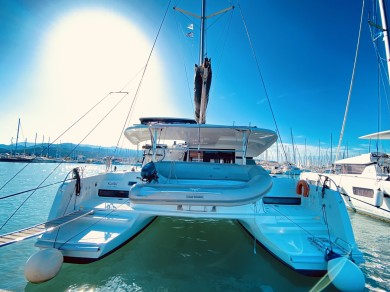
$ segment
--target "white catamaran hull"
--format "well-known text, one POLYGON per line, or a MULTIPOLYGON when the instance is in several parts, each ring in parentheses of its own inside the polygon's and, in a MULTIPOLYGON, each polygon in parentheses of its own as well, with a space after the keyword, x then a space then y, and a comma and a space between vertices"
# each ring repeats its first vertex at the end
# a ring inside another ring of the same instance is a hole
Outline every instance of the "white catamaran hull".
POLYGON ((145 228, 155 217, 134 212, 128 198, 130 185, 136 183, 139 172, 130 172, 112 172, 85 178, 80 180, 80 194, 76 195, 77 181, 66 182, 58 191, 49 216, 49 220, 60 218, 79 210, 90 213, 83 217, 46 232, 37 240, 36 245, 41 248, 55 247, 62 252, 65 262, 76 262, 81 263, 94 261, 107 255, 127 242, 145 228))
MULTIPOLYGON (((317 192, 313 186, 307 198, 296 194, 296 181, 285 178, 273 178, 270 189, 265 190, 261 198, 254 202, 233 206, 221 206, 210 204, 209 200, 196 204, 179 202, 162 204, 138 203, 126 197, 130 186, 140 173, 130 172, 117 172, 98 175, 81 180, 81 194, 77 197, 74 192, 76 185, 74 181, 65 184, 58 192, 53 210, 64 210, 62 214, 70 213, 76 210, 92 211, 92 213, 44 234, 36 241, 36 246, 43 248, 54 247, 62 252, 65 262, 85 263, 97 260, 107 255, 126 243, 151 223, 156 216, 221 219, 236 219, 262 245, 275 256, 293 269, 305 274, 314 275, 321 275, 327 272, 326 254, 330 249, 342 256, 346 256, 358 263, 363 261, 361 253, 354 244, 353 232, 347 221, 348 215, 341 198, 337 192, 327 189, 322 199, 321 187, 317 192)), ((60 213, 50 214, 56 219, 60 213)))
POLYGON ((322 188, 311 187, 308 197, 301 197, 295 194, 296 181, 290 179, 282 178, 274 178, 274 186, 258 206, 257 216, 250 219, 239 220, 242 224, 269 252, 296 271, 304 274, 316 276, 323 275, 327 270, 326 252, 331 249, 338 254, 346 257, 350 256, 354 262, 360 263, 364 261, 361 253, 356 246, 352 228, 348 225, 349 220, 346 209, 338 192, 326 188, 323 197, 322 188), (286 194, 287 189, 291 191, 286 194))
MULTIPOLYGON (((201 38, 199 65, 195 65, 194 91, 195 119, 154 117, 140 118, 140 123, 129 127, 124 131, 124 135, 133 146, 143 150, 142 172, 109 172, 83 179, 75 169, 74 179, 63 184, 58 191, 46 224, 34 233, 41 236, 35 245, 48 250, 61 262, 61 254, 66 262, 91 262, 106 256, 130 240, 151 223, 156 216, 215 219, 237 219, 255 239, 280 260, 293 269, 306 274, 321 275, 328 272, 337 278, 337 273, 327 269, 347 261, 348 270, 343 270, 347 277, 332 282, 341 289, 361 290, 364 285, 364 276, 355 264, 363 261, 361 252, 357 248, 346 208, 338 192, 332 191, 324 180, 321 189, 310 188, 305 182, 271 177, 261 166, 256 165, 255 159, 277 141, 278 135, 274 131, 253 126, 206 124, 206 113, 212 77, 211 59, 204 55, 204 31, 207 18, 233 10, 233 5, 207 17, 205 0, 202 0, 201 29, 201 38)), ((54 273, 47 273, 37 281, 49 280, 58 270, 56 263, 54 273)), ((44 260, 46 254, 42 253, 36 257, 44 260)), ((14 238, 13 234, 3 237, 7 240, 14 238)), ((34 259, 27 266, 33 266, 34 259)), ((19 234, 29 234, 28 230, 19 234)), ((185 14, 183 9, 175 8, 185 14)))
MULTIPOLYGON (((331 187, 336 190, 336 184, 339 188, 346 207, 352 210, 386 221, 390 221, 390 181, 383 179, 379 179, 376 177, 359 177, 358 175, 340 174, 325 174, 335 182, 331 187)), ((316 184, 318 177, 317 173, 302 173, 300 177, 305 180, 309 180, 314 184, 316 184)))

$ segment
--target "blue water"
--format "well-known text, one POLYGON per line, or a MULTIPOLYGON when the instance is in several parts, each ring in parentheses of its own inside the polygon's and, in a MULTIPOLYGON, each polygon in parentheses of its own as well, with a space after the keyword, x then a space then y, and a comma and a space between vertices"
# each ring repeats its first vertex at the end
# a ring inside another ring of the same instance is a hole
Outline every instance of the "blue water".
MULTIPOLYGON (((319 284, 316 289, 325 287, 325 291, 336 291, 332 284, 327 286, 328 279, 307 277, 296 273, 275 259, 259 246, 254 244, 253 240, 234 220, 201 220, 169 218, 156 219, 144 232, 122 248, 109 256, 97 262, 86 265, 64 264, 60 272, 54 279, 42 284, 29 284, 24 277, 24 265, 28 258, 37 251, 33 239, 0 248, 0 290, 25 291, 307 291, 319 284)), ((366 291, 390 291, 390 224, 358 214, 350 213, 357 242, 364 255, 366 262, 361 266, 366 278, 366 291)), ((4 233, 45 221, 58 185, 53 186, 36 191, 31 197, 0 232, 4 233)), ((38 186, 57 165, 53 164, 30 164, 20 175, 1 190, 0 197, 38 186)), ((32 192, 0 201, 0 226, 32 192)), ((0 188, 26 164, 0 163, 0 188)), ((44 184, 60 182, 72 168, 79 165, 64 164, 58 167, 44 184)), ((86 165, 85 173, 93 173, 99 169, 104 171, 104 166, 86 165)))

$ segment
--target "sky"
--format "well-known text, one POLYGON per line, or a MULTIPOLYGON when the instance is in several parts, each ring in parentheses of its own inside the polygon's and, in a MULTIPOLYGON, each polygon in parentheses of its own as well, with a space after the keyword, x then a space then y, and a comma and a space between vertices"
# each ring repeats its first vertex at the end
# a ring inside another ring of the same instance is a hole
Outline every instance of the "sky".
MULTIPOLYGON (((193 65, 199 63, 199 24, 197 19, 171 9, 175 6, 200 15, 200 1, 112 0, 58 0, 54 1, 2 0, 0 6, 0 144, 15 143, 19 118, 21 122, 18 142, 57 143, 69 142, 107 146, 131 146, 123 138, 123 129, 145 115, 193 118, 193 65), (191 24, 195 25, 193 30, 186 28, 191 24), (191 31, 194 37, 186 36, 191 31), (159 32, 166 11, 166 17, 159 32)), ((231 1, 209 1, 206 11, 207 16, 234 4, 235 9, 210 19, 206 23, 206 54, 212 60, 213 77, 206 121, 211 124, 250 125, 279 131, 288 155, 292 155, 292 140, 303 157, 304 145, 308 155, 334 155, 339 141, 351 81, 359 30, 362 1, 263 0, 231 1)), ((368 24, 369 15, 375 15, 375 7, 371 0, 365 0, 365 5, 359 51, 347 120, 340 149, 344 154, 347 148, 350 155, 375 150, 376 141, 360 140, 359 136, 390 129, 389 103, 382 83, 389 84, 379 78, 378 62, 368 24)), ((389 144, 385 141, 380 143, 380 150, 386 151, 389 144)), ((383 59, 383 43, 380 37, 377 42, 383 59)), ((275 153, 270 153, 268 158, 275 159, 275 153)))

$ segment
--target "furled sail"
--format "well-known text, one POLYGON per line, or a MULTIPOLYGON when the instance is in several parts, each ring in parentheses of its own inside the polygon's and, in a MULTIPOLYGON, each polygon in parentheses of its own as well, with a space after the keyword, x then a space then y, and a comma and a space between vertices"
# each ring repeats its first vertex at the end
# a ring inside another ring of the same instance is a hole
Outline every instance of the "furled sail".
POLYGON ((201 66, 195 65, 194 91, 195 113, 195 118, 196 122, 201 124, 205 124, 205 115, 208 102, 209 94, 212 78, 211 59, 205 58, 204 62, 201 66))

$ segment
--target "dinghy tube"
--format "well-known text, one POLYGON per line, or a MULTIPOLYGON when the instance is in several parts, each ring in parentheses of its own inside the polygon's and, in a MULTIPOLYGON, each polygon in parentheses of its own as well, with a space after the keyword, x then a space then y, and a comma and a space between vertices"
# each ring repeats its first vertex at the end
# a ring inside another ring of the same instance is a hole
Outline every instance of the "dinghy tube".
POLYGON ((32 283, 41 283, 49 280, 56 276, 60 270, 63 262, 63 256, 61 252, 57 249, 53 248, 46 248, 48 249, 43 249, 34 254, 27 260, 25 268, 25 276, 28 281, 32 283))

